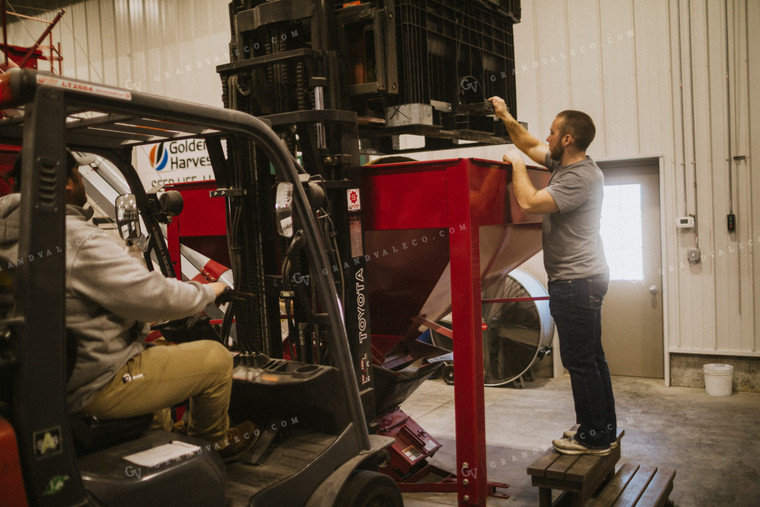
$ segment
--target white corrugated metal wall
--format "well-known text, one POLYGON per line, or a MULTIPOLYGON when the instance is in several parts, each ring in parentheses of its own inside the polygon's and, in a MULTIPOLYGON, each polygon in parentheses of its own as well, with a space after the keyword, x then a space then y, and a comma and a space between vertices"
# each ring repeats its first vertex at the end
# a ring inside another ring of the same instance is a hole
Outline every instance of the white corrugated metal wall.
MULTIPOLYGON (((217 65, 229 62, 228 47, 230 36, 227 0, 87 0, 74 3, 58 2, 66 12, 53 32, 55 42, 61 41, 64 75, 106 84, 218 106, 222 106, 220 81, 215 71, 217 65)), ((25 19, 20 22, 12 22, 13 16, 9 15, 8 39, 11 44, 30 46, 46 26, 42 23, 25 19)), ((40 12, 37 17, 51 20, 56 12, 40 12)), ((21 2, 9 2, 11 13, 14 5, 23 6, 21 2)), ((39 66, 44 70, 49 69, 46 62, 39 66)))
POLYGON ((522 23, 516 27, 517 77, 519 117, 542 135, 558 110, 567 108, 584 109, 597 121, 598 134, 589 153, 599 160, 655 155, 662 156, 661 189, 666 318, 665 330, 670 352, 760 356, 760 261, 752 254, 760 238, 760 211, 753 203, 760 195, 760 179, 752 174, 751 146, 760 147, 760 95, 751 85, 760 75, 760 36, 750 28, 760 23, 760 2, 747 0, 527 0, 523 2, 522 23), (680 232, 675 227, 677 216, 696 214, 702 262, 693 266, 687 260, 687 250, 697 246, 694 231, 680 232), (728 233, 725 219, 732 204, 737 220, 737 232, 728 233), (745 158, 728 163, 729 156, 745 158))
MULTIPOLYGON (((760 93, 750 85, 760 78, 760 32, 751 28, 760 25, 760 1, 746 0, 523 0, 522 22, 515 27, 516 74, 520 120, 529 122, 530 130, 542 139, 557 111, 569 108, 585 110, 597 121, 598 134, 589 154, 599 160, 657 155, 662 157, 661 187, 666 341, 671 352, 760 356, 760 261, 753 252, 760 239, 760 207, 752 204, 760 195, 760 177, 753 177, 751 147, 760 147, 760 93), (687 262, 687 250, 696 246, 695 233, 676 230, 676 217, 696 214, 702 261, 694 266, 687 262), (728 234, 725 219, 732 204, 737 220, 737 233, 728 234)), ((65 7, 67 12, 54 34, 63 44, 65 75, 215 105, 222 103, 215 66, 228 61, 227 46, 229 39, 227 0, 88 0, 65 7)), ((28 46, 43 28, 29 21, 9 26, 10 43, 28 46)), ((481 151, 481 156, 499 157, 499 149, 481 151)))

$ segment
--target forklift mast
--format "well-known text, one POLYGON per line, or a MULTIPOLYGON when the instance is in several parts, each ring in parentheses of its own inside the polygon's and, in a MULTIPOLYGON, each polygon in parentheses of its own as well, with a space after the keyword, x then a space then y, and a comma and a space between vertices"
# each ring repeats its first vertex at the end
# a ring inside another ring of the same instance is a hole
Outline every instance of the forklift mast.
MULTIPOLYGON (((361 192, 362 155, 398 153, 409 134, 425 140, 425 149, 455 148, 462 140, 484 144, 504 144, 506 135, 502 123, 494 120, 488 96, 502 95, 515 116, 513 25, 520 17, 520 0, 388 0, 347 2, 330 0, 232 0, 229 5, 231 34, 229 64, 218 66, 224 106, 265 119, 306 170, 300 177, 328 241, 329 271, 339 292, 355 371, 368 424, 374 424, 376 403, 373 385, 371 322, 366 287, 366 259, 361 192)), ((277 182, 266 161, 250 146, 236 146, 236 166, 251 177, 243 183, 247 193, 240 205, 247 220, 231 224, 242 243, 231 246, 233 268, 246 265, 243 290, 266 296, 247 312, 236 311, 238 328, 251 350, 281 356, 284 352, 305 361, 320 361, 324 351, 319 312, 309 294, 308 280, 316 274, 304 272, 297 237, 289 243, 276 236, 271 219, 260 211, 271 208, 272 189, 277 182), (288 323, 288 338, 283 341, 279 317, 281 307, 288 323)))
MULTIPOLYGON (((329 273, 338 287, 356 375, 368 423, 374 420, 369 319, 365 299, 364 277, 365 263, 362 241, 357 114, 349 110, 342 91, 346 84, 339 57, 335 9, 327 2, 264 2, 256 6, 235 2, 229 4, 233 31, 229 64, 219 67, 225 107, 245 112, 265 119, 284 141, 292 155, 300 159, 306 172, 302 176, 304 189, 309 192, 318 221, 328 239, 329 273)), ((282 336, 280 330, 280 301, 285 310, 288 327, 289 352, 302 360, 317 362, 325 360, 324 333, 319 309, 314 303, 307 283, 316 273, 309 273, 301 257, 299 237, 294 238, 290 245, 280 242, 279 253, 269 245, 279 242, 270 218, 261 214, 260 209, 267 209, 274 181, 267 161, 245 147, 235 151, 243 156, 238 167, 255 176, 247 184, 246 221, 240 225, 246 255, 232 261, 256 267, 247 271, 254 276, 244 282, 243 290, 267 295, 256 315, 237 317, 239 336, 252 336, 251 349, 282 357, 282 336)))

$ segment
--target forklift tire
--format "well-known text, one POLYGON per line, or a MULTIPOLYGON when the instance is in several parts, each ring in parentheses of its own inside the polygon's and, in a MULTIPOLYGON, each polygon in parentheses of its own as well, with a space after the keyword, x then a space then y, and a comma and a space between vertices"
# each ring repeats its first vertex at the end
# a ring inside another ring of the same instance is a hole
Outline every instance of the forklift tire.
POLYGON ((451 364, 446 364, 441 371, 441 377, 447 385, 454 385, 454 366, 451 364))
POLYGON ((403 501, 401 493, 396 483, 388 476, 378 472, 360 469, 355 471, 343 485, 334 505, 342 507, 403 507, 403 501))

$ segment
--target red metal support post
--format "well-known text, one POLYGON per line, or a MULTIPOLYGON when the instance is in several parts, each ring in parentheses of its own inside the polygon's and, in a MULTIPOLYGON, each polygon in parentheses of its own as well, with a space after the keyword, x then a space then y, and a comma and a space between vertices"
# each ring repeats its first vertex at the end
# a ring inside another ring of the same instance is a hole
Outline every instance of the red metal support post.
POLYGON ((448 207, 449 223, 457 232, 449 235, 452 297, 453 350, 456 367, 455 400, 456 445, 458 500, 460 505, 485 505, 487 494, 487 476, 485 447, 485 420, 481 312, 481 295, 479 237, 479 227, 472 219, 469 182, 469 160, 461 159, 457 164, 447 169, 447 185, 449 193, 448 207))

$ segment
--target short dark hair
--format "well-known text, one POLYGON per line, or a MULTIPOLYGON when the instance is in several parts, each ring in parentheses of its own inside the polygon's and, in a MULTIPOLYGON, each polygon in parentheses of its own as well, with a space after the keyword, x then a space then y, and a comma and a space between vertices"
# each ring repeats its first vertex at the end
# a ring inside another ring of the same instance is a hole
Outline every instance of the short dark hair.
POLYGON ((580 151, 585 151, 594 139, 596 130, 594 123, 590 116, 583 112, 575 110, 565 110, 557 114, 557 118, 564 120, 560 129, 560 135, 563 136, 569 133, 572 137, 575 145, 580 151))
MULTIPOLYGON (((20 191, 22 168, 22 152, 20 151, 15 159, 13 168, 9 174, 13 179, 13 187, 16 192, 20 191)), ((78 163, 71 151, 67 147, 66 152, 67 171, 66 174, 67 178, 71 177, 74 169, 78 167, 78 163)))

